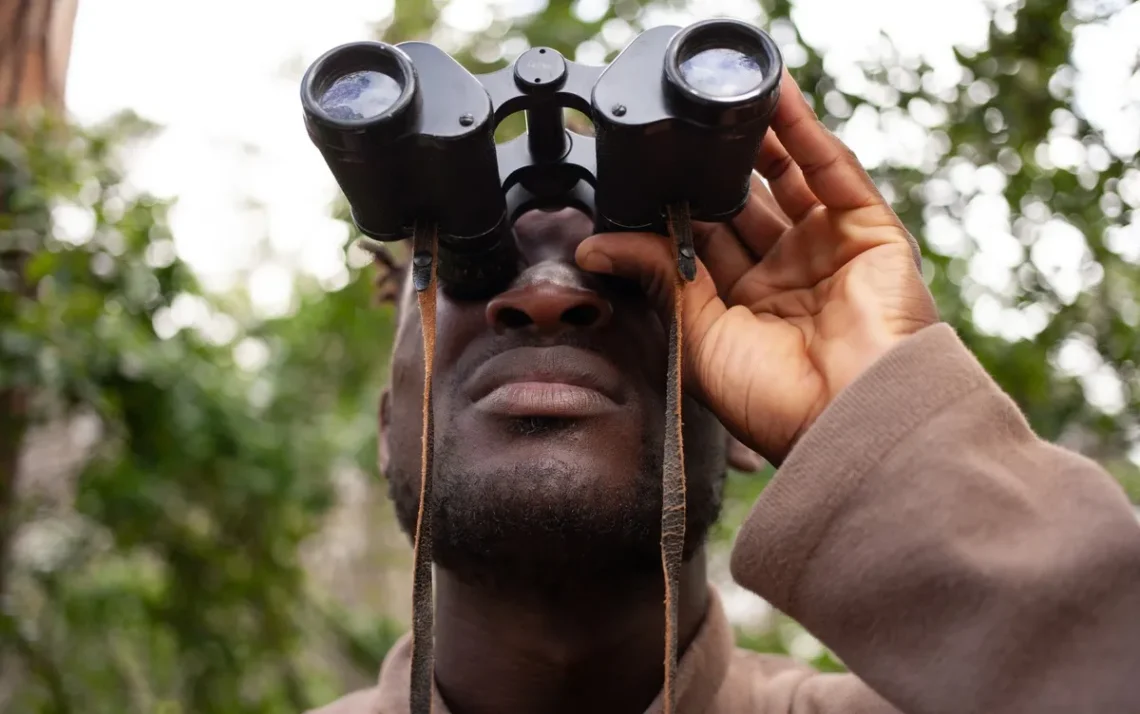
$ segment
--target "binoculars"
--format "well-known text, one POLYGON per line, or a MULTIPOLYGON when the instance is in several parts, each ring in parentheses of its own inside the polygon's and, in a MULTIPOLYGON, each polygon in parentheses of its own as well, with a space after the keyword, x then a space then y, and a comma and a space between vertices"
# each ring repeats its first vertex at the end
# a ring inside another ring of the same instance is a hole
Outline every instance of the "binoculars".
POLYGON ((725 223, 747 203, 754 160, 778 99, 783 62, 774 40, 756 27, 734 20, 713 18, 684 27, 660 26, 639 34, 608 66, 589 66, 570 61, 550 47, 531 48, 502 70, 476 76, 439 48, 427 42, 354 42, 329 50, 310 66, 302 79, 301 98, 307 131, 351 206, 352 220, 364 235, 383 242, 407 239, 419 228, 433 226, 437 237, 436 269, 441 287, 460 300, 486 296, 504 289, 520 269, 513 222, 527 210, 575 207, 592 216, 597 232, 645 231, 666 234, 667 207, 684 205, 693 220, 725 223), (526 133, 499 145, 494 138, 499 122, 515 112, 526 112, 526 133), (593 137, 567 129, 564 109, 575 109, 592 119, 593 137))

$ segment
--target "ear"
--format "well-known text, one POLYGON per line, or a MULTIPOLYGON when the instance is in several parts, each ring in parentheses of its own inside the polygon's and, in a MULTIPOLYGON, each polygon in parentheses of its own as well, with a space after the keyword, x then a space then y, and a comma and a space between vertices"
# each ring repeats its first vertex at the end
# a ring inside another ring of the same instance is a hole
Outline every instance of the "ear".
POLYGON ((746 446, 730 434, 726 433, 726 454, 729 467, 737 471, 748 473, 756 473, 762 470, 766 461, 757 453, 746 446))
POLYGON ((377 454, 378 458, 378 467, 382 477, 386 477, 390 459, 388 440, 391 421, 390 388, 384 388, 379 401, 377 454))

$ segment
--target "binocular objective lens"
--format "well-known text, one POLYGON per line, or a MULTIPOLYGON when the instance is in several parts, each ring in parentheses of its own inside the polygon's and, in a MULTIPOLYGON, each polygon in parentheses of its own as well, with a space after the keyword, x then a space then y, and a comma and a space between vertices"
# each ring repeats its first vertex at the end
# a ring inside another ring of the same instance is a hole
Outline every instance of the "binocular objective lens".
POLYGON ((764 70, 754 57, 736 50, 727 48, 709 48, 696 53, 680 64, 680 74, 684 81, 692 88, 704 94, 716 97, 730 97, 743 94, 759 86, 764 78, 764 70))
POLYGON ((377 117, 394 105, 401 94, 402 88, 397 80, 379 71, 366 70, 348 73, 334 81, 322 95, 319 100, 320 108, 332 118, 342 120, 363 120, 377 117))

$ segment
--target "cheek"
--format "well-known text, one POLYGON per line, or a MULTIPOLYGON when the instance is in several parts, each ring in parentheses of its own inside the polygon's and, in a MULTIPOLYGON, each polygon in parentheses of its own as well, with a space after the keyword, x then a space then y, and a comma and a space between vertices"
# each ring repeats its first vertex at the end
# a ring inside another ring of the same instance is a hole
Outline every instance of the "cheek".
MULTIPOLYGON (((437 377, 446 377, 462 356, 467 347, 488 333, 485 314, 486 304, 481 302, 475 303, 453 303, 441 295, 438 299, 436 322, 437 326, 435 338, 435 373, 437 377)), ((420 333, 417 329, 417 340, 420 333)), ((419 351, 422 355, 422 346, 419 351)))
MULTIPOLYGON (((424 372, 422 343, 418 323, 407 326, 398 332, 393 350, 389 390, 390 406, 386 437, 391 471, 402 471, 407 467, 409 447, 414 457, 418 458, 420 449, 419 444, 422 426, 422 405, 424 372)), ((418 466, 413 465, 417 472, 418 466)))
POLYGON ((414 405, 414 410, 419 411, 422 400, 422 392, 424 373, 423 350, 419 330, 404 331, 398 336, 393 353, 390 388, 393 414, 407 411, 410 405, 414 405))

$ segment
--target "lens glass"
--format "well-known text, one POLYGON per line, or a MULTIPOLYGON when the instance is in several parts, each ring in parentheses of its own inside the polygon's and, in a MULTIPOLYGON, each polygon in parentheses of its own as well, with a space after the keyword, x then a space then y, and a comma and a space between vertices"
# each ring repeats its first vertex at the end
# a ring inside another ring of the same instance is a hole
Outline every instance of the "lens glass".
POLYGON ((342 120, 360 120, 374 118, 393 106, 401 94, 402 88, 398 81, 382 72, 366 70, 349 73, 339 78, 331 84, 321 97, 319 103, 322 109, 332 118, 342 120))
POLYGON ((680 64, 680 73, 685 82, 692 88, 706 95, 717 97, 729 97, 743 94, 759 86, 764 78, 764 70, 754 57, 736 50, 727 48, 709 48, 696 53, 680 64))

